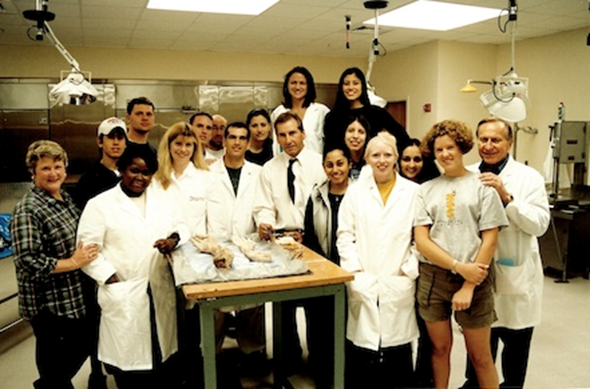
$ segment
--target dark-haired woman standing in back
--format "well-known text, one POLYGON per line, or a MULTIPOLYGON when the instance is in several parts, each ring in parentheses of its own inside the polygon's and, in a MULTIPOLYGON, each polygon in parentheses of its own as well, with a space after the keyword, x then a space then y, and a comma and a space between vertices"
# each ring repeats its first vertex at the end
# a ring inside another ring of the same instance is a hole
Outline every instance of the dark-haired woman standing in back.
MULTIPOLYGON (((283 103, 273 110, 271 117, 273 123, 279 115, 287 111, 291 111, 298 115, 303 122, 303 126, 306 136, 304 143, 305 147, 320 154, 323 154, 324 140, 324 136, 323 131, 325 118, 329 111, 329 108, 323 104, 314 102, 317 96, 313 77, 306 67, 297 66, 291 70, 286 74, 283 86, 283 103)), ((275 154, 278 150, 278 144, 275 143, 275 154)))
POLYGON ((342 74, 339 81, 335 105, 333 109, 326 117, 324 129, 324 136, 325 142, 339 142, 343 137, 343 133, 346 128, 345 122, 349 116, 362 114, 369 123, 371 131, 368 135, 368 141, 372 138, 379 132, 384 130, 392 134, 397 139, 398 148, 409 140, 409 136, 405 130, 385 109, 371 104, 368 96, 367 83, 364 73, 360 69, 353 67, 345 70, 342 74))
POLYGON ((246 124, 250 131, 251 135, 245 155, 245 159, 248 161, 262 166, 263 165, 274 156, 273 149, 273 138, 272 133, 273 129, 270 117, 268 113, 265 109, 253 109, 247 114, 246 124))

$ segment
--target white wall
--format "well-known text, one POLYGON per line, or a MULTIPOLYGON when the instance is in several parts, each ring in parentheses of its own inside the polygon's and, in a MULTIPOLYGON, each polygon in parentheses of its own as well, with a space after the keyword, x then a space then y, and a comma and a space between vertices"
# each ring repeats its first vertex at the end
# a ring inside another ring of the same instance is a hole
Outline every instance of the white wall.
MULTIPOLYGON (((531 103, 527 119, 523 121, 521 125, 529 125, 540 130, 538 135, 519 134, 518 147, 518 159, 522 161, 528 161, 534 168, 541 169, 549 146, 549 125, 553 125, 557 119, 557 108, 559 103, 564 102, 566 109, 566 120, 575 120, 590 121, 590 47, 586 45, 587 29, 580 29, 523 41, 516 42, 515 67, 518 74, 529 78, 529 94, 531 103)), ((510 59, 510 46, 501 46, 498 57, 498 72, 504 72, 509 69, 510 59)))
MULTIPOLYGON (((510 45, 489 45, 439 41, 395 52, 384 58, 378 58, 372 80, 379 94, 389 100, 408 100, 408 128, 411 136, 419 138, 436 122, 445 119, 459 119, 473 127, 488 114, 479 101, 479 95, 490 88, 486 85, 476 85, 478 93, 466 94, 457 92, 470 79, 489 80, 508 71, 510 67, 510 45), (427 102, 432 104, 432 113, 424 113, 421 106, 427 102)), ((549 146, 549 126, 557 120, 557 107, 560 101, 566 105, 566 119, 590 121, 590 47, 586 46, 587 29, 581 29, 516 42, 515 64, 518 75, 529 78, 529 92, 531 103, 527 118, 520 125, 536 127, 540 133, 532 136, 519 131, 517 159, 541 171, 549 146)), ((477 153, 473 151, 467 155, 466 164, 477 161, 477 153)))
POLYGON ((439 42, 432 42, 426 44, 394 52, 383 58, 378 58, 374 66, 371 82, 375 86, 377 94, 389 101, 407 100, 407 129, 410 136, 420 138, 436 120, 438 108, 436 91, 438 82, 438 50, 439 42), (432 103, 433 112, 424 113, 422 107, 424 103, 432 103))
MULTIPOLYGON (((313 75, 317 83, 337 83, 342 70, 352 66, 364 67, 367 61, 357 58, 333 58, 312 56, 278 55, 162 50, 136 50, 85 48, 67 48, 80 64, 82 70, 90 70, 94 79, 203 80, 260 81, 282 81, 285 74, 292 68, 299 65, 307 67, 313 75)), ((0 77, 15 78, 27 78, 31 77, 52 78, 59 77, 60 71, 68 69, 68 64, 53 47, 46 44, 37 46, 0 45, 0 77)))

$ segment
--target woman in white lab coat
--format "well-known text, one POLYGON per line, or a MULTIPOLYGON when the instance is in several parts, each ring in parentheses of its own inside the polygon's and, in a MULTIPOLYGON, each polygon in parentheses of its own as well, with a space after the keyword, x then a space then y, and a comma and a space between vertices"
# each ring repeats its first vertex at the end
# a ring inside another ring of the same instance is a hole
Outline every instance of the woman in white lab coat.
POLYGON ((396 164, 398 158, 396 140, 391 134, 382 131, 370 141, 365 152, 365 158, 372 171, 371 175, 364 175, 348 189, 340 208, 337 246, 340 254, 342 267, 355 275, 355 279, 347 284, 348 303, 346 376, 347 386, 354 387, 382 388, 411 386, 413 373, 411 343, 418 335, 414 307, 415 280, 419 274, 417 260, 411 253, 413 209, 414 198, 418 185, 402 177, 397 173, 396 164))
POLYGON ((78 229, 78 240, 87 243, 96 243, 100 248, 100 256, 82 269, 98 283, 98 302, 102 310, 99 335, 99 359, 107 365, 107 370, 114 375, 118 388, 152 387, 171 379, 162 373, 166 370, 164 363, 177 349, 175 289, 170 269, 162 253, 168 253, 188 237, 187 228, 183 226, 170 203, 163 200, 160 194, 149 185, 158 165, 155 155, 147 148, 128 148, 119 160, 118 167, 122 174, 121 184, 97 196, 89 201, 82 215, 78 229))
MULTIPOLYGON (((301 118, 306 136, 304 143, 305 148, 316 152, 322 154, 324 146, 324 136, 323 132, 325 117, 331 110, 324 104, 315 102, 316 96, 316 92, 314 80, 312 75, 308 69, 300 66, 296 66, 285 75, 283 87, 283 99, 282 104, 278 106, 272 111, 271 118, 272 124, 283 112, 292 111, 301 118)), ((278 155, 281 150, 277 141, 275 139, 274 146, 274 155, 278 155)))
POLYGON ((209 172, 209 168, 203 157, 202 147, 195 129, 186 122, 178 122, 169 127, 162 137, 158 149, 158 156, 159 168, 154 177, 154 185, 158 190, 163 191, 170 201, 182 210, 184 223, 189 227, 191 235, 207 235, 207 213, 208 205, 211 201, 215 201, 214 191, 216 183, 214 175, 209 172))

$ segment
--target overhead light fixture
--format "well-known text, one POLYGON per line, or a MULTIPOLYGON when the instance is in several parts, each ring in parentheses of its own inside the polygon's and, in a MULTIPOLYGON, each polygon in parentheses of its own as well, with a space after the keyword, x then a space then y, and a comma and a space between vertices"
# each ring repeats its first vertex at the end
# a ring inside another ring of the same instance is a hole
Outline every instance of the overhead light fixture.
POLYGON ((217 0, 213 1, 209 0, 149 0, 147 7, 149 9, 196 12, 226 14, 249 15, 259 15, 278 2, 280 0, 217 0))
POLYGON ((486 81, 468 80, 467 84, 459 92, 474 92, 478 90, 472 84, 476 83, 491 84, 492 88, 481 95, 480 100, 489 113, 496 117, 512 122, 518 122, 524 120, 527 115, 527 105, 529 104, 528 93, 528 78, 519 77, 514 70, 515 33, 517 16, 517 9, 516 0, 509 0, 509 8, 505 9, 508 14, 508 19, 505 24, 503 30, 500 26, 501 31, 505 32, 508 24, 512 22, 511 39, 511 66, 509 71, 502 75, 490 81, 486 81))
POLYGON ((98 92, 89 80, 91 80, 91 72, 81 72, 79 64, 71 54, 67 50, 55 35, 47 21, 53 21, 56 15, 48 11, 46 1, 36 1, 36 9, 23 12, 24 17, 30 20, 36 21, 36 26, 31 27, 28 32, 30 38, 33 39, 30 35, 30 30, 35 29, 35 40, 42 41, 45 34, 55 47, 71 66, 71 71, 62 71, 59 83, 52 88, 49 94, 51 106, 67 104, 76 105, 84 105, 96 101, 98 92))
POLYGON ((368 65, 368 69, 366 74, 367 90, 370 103, 377 106, 384 107, 387 105, 387 101, 376 94, 374 86, 369 83, 373 67, 377 57, 380 54, 379 49, 380 45, 379 40, 379 21, 378 23, 379 10, 387 7, 389 1, 381 0, 375 0, 371 1, 364 1, 364 8, 374 10, 374 38, 371 43, 371 48, 369 54, 368 65))
POLYGON ((528 103, 528 78, 519 77, 512 71, 505 75, 495 79, 491 89, 480 96, 480 100, 485 108, 494 116, 512 122, 518 122, 524 120, 527 115, 526 106, 528 103))
POLYGON ((65 104, 74 105, 84 105, 92 103, 97 100, 98 92, 91 82, 91 72, 81 72, 79 64, 61 43, 55 35, 47 22, 45 22, 45 32, 56 48, 69 63, 71 66, 71 71, 61 71, 60 76, 61 81, 50 90, 50 100, 52 100, 52 106, 65 104))
POLYGON ((464 93, 468 93, 477 92, 477 89, 472 85, 475 84, 486 84, 493 85, 493 81, 487 81, 473 80, 469 79, 464 87, 460 89, 460 92, 464 93))
MULTIPOLYGON (((499 9, 427 0, 419 0, 398 8, 382 15, 380 23, 385 26, 441 31, 445 31, 473 24, 497 17, 502 10, 499 9)), ((375 19, 371 19, 364 22, 366 24, 375 24, 375 19)))

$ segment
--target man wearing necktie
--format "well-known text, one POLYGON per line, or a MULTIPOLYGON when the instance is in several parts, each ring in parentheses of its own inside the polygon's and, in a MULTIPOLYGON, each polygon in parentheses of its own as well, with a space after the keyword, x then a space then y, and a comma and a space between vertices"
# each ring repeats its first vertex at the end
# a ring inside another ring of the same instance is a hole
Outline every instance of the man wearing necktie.
POLYGON ((275 234, 283 234, 292 236, 296 241, 301 242, 302 238, 305 208, 309 196, 314 185, 325 180, 321 155, 310 150, 304 149, 305 134, 300 117, 290 111, 282 114, 274 122, 277 140, 284 151, 276 156, 265 164, 262 170, 254 212, 259 234, 262 239, 268 240, 275 234))
MULTIPOLYGON (((305 134, 301 119, 291 111, 279 115, 274 124, 276 137, 279 144, 284 151, 277 155, 263 166, 258 187, 254 208, 254 214, 260 238, 268 240, 275 235, 282 234, 291 236, 298 242, 302 242, 305 208, 314 184, 323 182, 326 178, 322 164, 322 156, 315 152, 304 148, 305 134)), ((295 373, 301 366, 301 351, 295 318, 295 310, 298 304, 296 300, 283 303, 283 348, 285 365, 290 369, 286 374, 295 373)))

